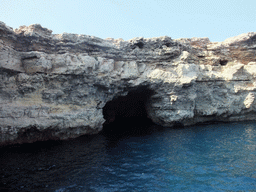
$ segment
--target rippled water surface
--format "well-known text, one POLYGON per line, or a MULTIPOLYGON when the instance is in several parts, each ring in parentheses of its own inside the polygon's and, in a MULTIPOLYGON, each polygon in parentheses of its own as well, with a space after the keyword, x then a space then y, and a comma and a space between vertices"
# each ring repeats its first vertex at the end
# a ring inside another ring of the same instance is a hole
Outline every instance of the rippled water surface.
POLYGON ((53 191, 57 192, 82 191, 110 192, 115 191, 256 191, 256 123, 252 122, 242 123, 203 125, 180 129, 161 128, 157 126, 139 127, 134 127, 131 131, 120 134, 101 134, 94 136, 84 136, 70 141, 48 142, 41 142, 33 144, 18 145, 10 147, 0 148, 1 155, 0 160, 0 191, 53 191))

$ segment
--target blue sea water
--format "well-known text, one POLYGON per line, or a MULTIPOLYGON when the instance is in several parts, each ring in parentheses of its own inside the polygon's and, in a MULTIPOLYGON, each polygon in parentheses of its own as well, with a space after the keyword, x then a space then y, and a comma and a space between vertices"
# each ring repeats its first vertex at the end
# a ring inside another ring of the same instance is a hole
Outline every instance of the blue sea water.
POLYGON ((154 125, 142 128, 134 127, 130 132, 101 134, 92 136, 85 136, 67 141, 59 141, 39 142, 32 144, 26 144, 0 148, 0 191, 47 191, 60 192, 87 191, 91 192, 136 191, 225 191, 256 191, 256 122, 243 122, 238 123, 203 125, 177 129, 165 128, 154 125))

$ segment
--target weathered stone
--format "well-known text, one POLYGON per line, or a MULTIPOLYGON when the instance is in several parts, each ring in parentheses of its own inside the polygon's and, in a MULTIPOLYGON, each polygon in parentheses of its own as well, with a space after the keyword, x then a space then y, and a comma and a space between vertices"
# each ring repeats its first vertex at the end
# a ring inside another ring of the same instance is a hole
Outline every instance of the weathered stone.
POLYGON ((139 106, 146 108, 138 111, 146 111, 147 115, 153 122, 167 127, 178 124, 189 125, 210 121, 232 121, 251 120, 255 119, 256 63, 256 33, 247 33, 231 38, 219 43, 211 43, 208 38, 185 38, 173 40, 169 37, 149 38, 135 38, 128 41, 109 38, 105 40, 93 36, 64 33, 57 35, 39 25, 24 26, 14 30, 0 21, 0 145, 14 143, 33 142, 38 140, 74 138, 84 134, 95 134, 101 130, 104 122, 109 123, 115 120, 116 116, 141 116, 135 109, 139 106))

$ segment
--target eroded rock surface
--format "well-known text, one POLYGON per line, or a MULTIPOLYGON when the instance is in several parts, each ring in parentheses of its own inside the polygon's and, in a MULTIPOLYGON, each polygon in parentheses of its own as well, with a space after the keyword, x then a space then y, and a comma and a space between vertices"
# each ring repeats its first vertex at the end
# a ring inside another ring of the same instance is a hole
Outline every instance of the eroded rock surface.
MULTIPOLYGON (((33 142, 39 140, 74 138, 84 134, 94 134, 100 131, 104 122, 103 109, 107 103, 134 90, 145 89, 151 93, 145 105, 148 116, 154 122, 163 126, 171 126, 178 122, 184 125, 190 125, 201 122, 212 121, 231 121, 254 120, 256 112, 255 104, 256 76, 256 33, 251 32, 216 43, 210 42, 208 38, 185 38, 173 40, 169 37, 147 38, 136 38, 126 41, 108 38, 104 40, 93 36, 64 33, 57 35, 39 25, 24 26, 14 30, 0 21, 0 145, 14 143, 33 142)), ((108 115, 113 114, 109 121, 114 117, 115 111, 110 111, 108 115)))

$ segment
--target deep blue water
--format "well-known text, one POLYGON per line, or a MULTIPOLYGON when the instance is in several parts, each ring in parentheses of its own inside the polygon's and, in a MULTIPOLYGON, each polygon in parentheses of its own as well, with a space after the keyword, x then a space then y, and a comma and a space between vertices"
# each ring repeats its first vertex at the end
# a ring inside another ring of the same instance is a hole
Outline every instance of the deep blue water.
POLYGON ((50 142, 40 142, 33 144, 26 144, 0 148, 0 191, 53 191, 58 192, 81 191, 97 192, 128 191, 213 191, 256 191, 256 122, 244 122, 240 123, 202 125, 179 129, 162 128, 155 125, 140 129, 140 127, 134 128, 129 132, 114 134, 101 134, 93 136, 85 136, 68 141, 50 142))

